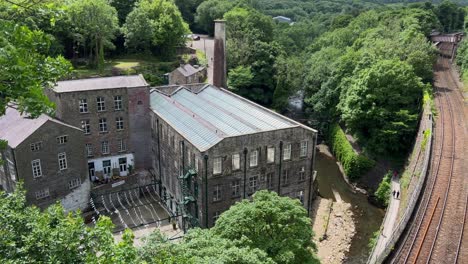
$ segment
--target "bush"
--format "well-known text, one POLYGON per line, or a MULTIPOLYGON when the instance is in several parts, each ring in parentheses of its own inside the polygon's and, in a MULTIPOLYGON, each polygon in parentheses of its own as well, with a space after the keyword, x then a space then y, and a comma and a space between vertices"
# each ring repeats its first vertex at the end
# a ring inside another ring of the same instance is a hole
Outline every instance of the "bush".
POLYGON ((374 193, 377 199, 380 203, 386 207, 389 203, 391 190, 391 181, 392 173, 390 170, 384 177, 379 185, 379 186, 376 192, 374 193))
POLYGON ((343 166, 345 174, 352 180, 355 180, 375 166, 375 162, 363 155, 360 155, 355 152, 350 144, 347 139, 344 132, 338 124, 335 124, 330 127, 330 131, 329 136, 330 145, 336 158, 340 161, 343 166))

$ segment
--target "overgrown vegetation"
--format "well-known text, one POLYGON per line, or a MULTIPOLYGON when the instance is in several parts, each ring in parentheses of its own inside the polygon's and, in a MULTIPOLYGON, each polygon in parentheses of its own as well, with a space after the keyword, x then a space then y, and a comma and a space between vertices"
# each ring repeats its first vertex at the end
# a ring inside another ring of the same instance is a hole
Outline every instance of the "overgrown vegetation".
POLYGON ((370 238, 368 244, 368 248, 371 250, 375 247, 377 243, 380 236, 381 232, 380 230, 376 231, 375 231, 370 238))
POLYGON ((374 161, 361 154, 357 154, 347 139, 345 134, 341 128, 338 124, 334 124, 330 127, 329 138, 329 144, 332 149, 335 156, 341 163, 343 167, 345 174, 352 180, 356 180, 370 169, 375 165, 374 161))
POLYGON ((109 218, 101 216, 94 227, 86 225, 79 213, 65 213, 59 204, 50 207, 43 212, 37 208, 26 205, 25 194, 20 184, 13 194, 0 193, 0 224, 2 228, 0 239, 0 260, 6 263, 153 263, 169 264, 192 263, 272 264, 319 263, 315 255, 316 250, 312 239, 313 235, 310 220, 307 213, 298 200, 279 196, 274 192, 260 191, 253 195, 252 201, 245 200, 235 205, 221 215, 213 229, 192 229, 179 243, 174 243, 157 231, 149 236, 142 247, 136 248, 133 244, 133 233, 127 229, 123 234, 122 241, 116 244, 112 233, 113 226, 109 218))
POLYGON ((390 196, 392 192, 392 185, 391 181, 392 177, 392 173, 390 170, 384 177, 380 183, 378 188, 374 194, 376 197, 378 202, 385 206, 385 207, 389 205, 390 200, 390 196))

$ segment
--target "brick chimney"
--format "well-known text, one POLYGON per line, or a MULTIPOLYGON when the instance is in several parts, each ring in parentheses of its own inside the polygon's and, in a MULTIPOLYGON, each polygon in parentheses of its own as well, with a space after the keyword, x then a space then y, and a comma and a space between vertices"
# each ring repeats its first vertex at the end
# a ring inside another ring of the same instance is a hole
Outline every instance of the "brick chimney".
POLYGON ((226 57, 226 42, 225 21, 223 20, 215 20, 214 48, 213 69, 213 86, 227 88, 226 57))

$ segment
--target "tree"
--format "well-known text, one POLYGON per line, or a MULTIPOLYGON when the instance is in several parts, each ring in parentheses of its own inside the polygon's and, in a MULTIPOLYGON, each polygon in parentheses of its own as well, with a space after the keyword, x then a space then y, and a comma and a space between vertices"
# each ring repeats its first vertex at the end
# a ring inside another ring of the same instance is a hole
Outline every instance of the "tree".
POLYGON ((119 25, 123 25, 125 22, 126 18, 128 15, 133 9, 137 0, 110 0, 110 5, 112 6, 116 9, 118 16, 119 25))
POLYGON ((250 65, 249 67, 241 66, 239 66, 235 68, 230 70, 229 72, 228 87, 234 91, 238 92, 251 86, 251 84, 252 86, 253 76, 250 65))
POLYGON ((392 182, 391 184, 392 173, 390 170, 384 177, 378 187, 374 194, 379 202, 380 203, 386 207, 389 203, 390 196, 392 189, 392 182))
POLYGON ((130 230, 125 231, 122 241, 116 244, 113 238, 112 230, 113 226, 109 218, 101 217, 94 228, 85 225, 79 212, 73 213, 65 213, 62 207, 58 204, 50 207, 43 212, 36 207, 27 205, 22 184, 19 184, 15 192, 8 194, 0 191, 0 223, 2 230, 0 234, 0 260, 9 263, 135 263, 137 255, 133 243, 133 236, 130 230))
POLYGON ((235 5, 234 1, 224 0, 206 0, 200 4, 197 8, 197 12, 195 17, 195 21, 198 27, 203 30, 207 33, 212 36, 214 33, 214 20, 218 19, 222 19, 225 13, 232 9, 235 5))
POLYGON ((449 0, 444 0, 441 4, 437 6, 435 12, 439 20, 443 27, 444 31, 449 33, 454 31, 463 29, 465 14, 465 10, 461 7, 449 0))
POLYGON ((351 131, 356 134, 361 142, 367 142, 369 148, 376 154, 404 152, 411 143, 416 127, 419 107, 424 87, 420 79, 415 74, 412 67, 406 63, 395 59, 390 60, 381 60, 374 62, 371 66, 355 72, 354 76, 345 80, 348 84, 345 90, 341 94, 339 107, 342 113, 341 117, 351 131))
POLYGON ((195 26, 195 17, 196 11, 198 7, 204 0, 175 0, 175 4, 179 9, 185 21, 190 25, 191 29, 197 28, 195 26))
POLYGON ((227 211, 222 214, 212 229, 213 234, 230 241, 237 241, 238 243, 248 247, 262 250, 277 263, 319 263, 314 254, 315 250, 315 245, 312 241, 313 233, 310 220, 305 210, 297 199, 296 200, 286 197, 281 197, 274 192, 264 191, 258 191, 252 196, 252 201, 244 200, 235 204, 227 211))
POLYGON ((41 31, 31 30, 25 26, 17 25, 11 22, 0 20, 0 30, 2 34, 0 41, 0 83, 0 116, 4 114, 7 106, 11 103, 15 103, 19 111, 29 113, 32 117, 36 117, 45 112, 52 112, 53 105, 42 92, 44 88, 51 85, 59 79, 71 71, 71 65, 61 56, 55 57, 49 56, 50 39, 41 31))
POLYGON ((125 36, 125 46, 134 51, 150 51, 155 54, 169 57, 174 54, 177 46, 185 45, 185 36, 189 31, 188 26, 183 20, 180 12, 172 1, 166 0, 140 0, 136 5, 133 11, 129 14, 123 27, 123 31, 125 36))
POLYGON ((111 41, 114 39, 118 30, 118 19, 116 9, 109 4, 108 0, 74 0, 69 7, 70 16, 75 26, 72 30, 75 34, 76 40, 83 46, 88 46, 90 51, 90 58, 92 53, 94 56, 94 65, 101 70, 104 65, 104 48, 113 48, 114 46, 111 41))

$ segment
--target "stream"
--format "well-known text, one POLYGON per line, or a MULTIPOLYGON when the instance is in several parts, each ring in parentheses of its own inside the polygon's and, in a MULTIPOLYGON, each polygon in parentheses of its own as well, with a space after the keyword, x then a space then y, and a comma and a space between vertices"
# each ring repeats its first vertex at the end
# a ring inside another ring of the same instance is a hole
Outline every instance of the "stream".
POLYGON ((354 191, 345 181, 335 159, 321 152, 317 152, 316 169, 318 174, 317 178, 319 189, 319 193, 321 197, 336 201, 335 194, 339 195, 342 201, 352 205, 353 217, 356 229, 356 234, 353 239, 350 250, 347 256, 348 261, 345 263, 366 263, 370 251, 367 245, 372 234, 379 229, 385 213, 384 210, 377 208, 369 203, 366 195, 354 191))

